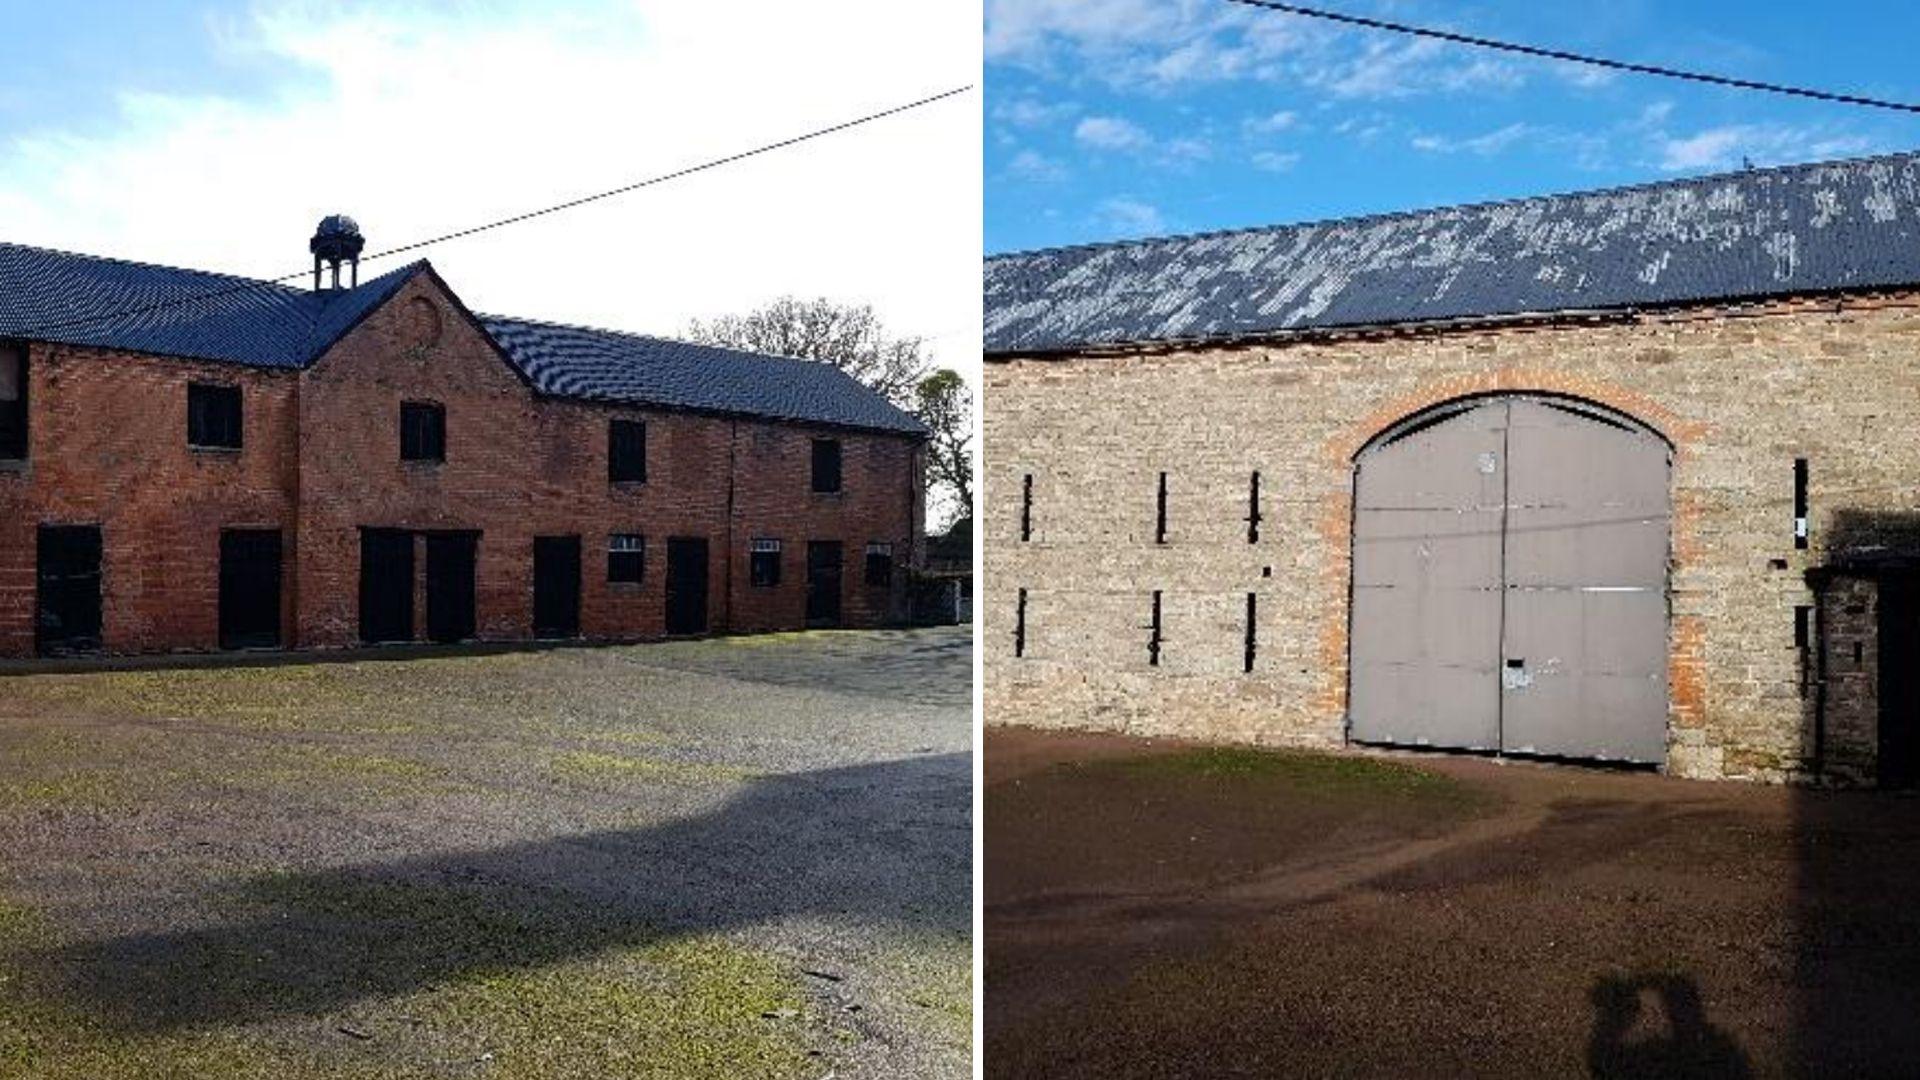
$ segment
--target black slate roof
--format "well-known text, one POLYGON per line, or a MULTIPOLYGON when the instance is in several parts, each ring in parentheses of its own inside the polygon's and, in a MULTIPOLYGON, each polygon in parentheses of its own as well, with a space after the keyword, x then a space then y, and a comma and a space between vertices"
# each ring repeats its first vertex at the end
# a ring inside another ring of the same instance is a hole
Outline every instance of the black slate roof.
MULTIPOLYGON (((306 367, 428 263, 411 263, 348 290, 317 292, 251 279, 0 243, 0 336, 280 369, 306 367)), ((559 397, 700 410, 919 435, 927 434, 923 424, 832 365, 635 335, 502 317, 482 317, 482 326, 537 391, 559 397)))
POLYGON ((1495 316, 1613 309, 1920 284, 1920 152, 1764 169, 1639 186, 1305 224, 991 256, 984 267, 984 339, 986 354, 1040 353, 1111 344, 1165 342, 1495 316))

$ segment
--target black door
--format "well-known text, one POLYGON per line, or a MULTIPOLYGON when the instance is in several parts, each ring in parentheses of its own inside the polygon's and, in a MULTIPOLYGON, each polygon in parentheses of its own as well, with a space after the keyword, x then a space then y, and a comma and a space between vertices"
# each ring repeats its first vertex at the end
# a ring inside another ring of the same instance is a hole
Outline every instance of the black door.
POLYGON ((414 599, 414 537, 405 530, 364 528, 361 533, 360 632, 362 640, 368 643, 410 641, 413 637, 414 599))
POLYGON ((221 532, 218 612, 221 649, 274 648, 281 644, 282 533, 278 530, 232 529, 221 532))
POLYGON ((534 560, 534 629, 536 637, 546 639, 578 637, 579 631, 581 581, 581 545, 579 536, 535 537, 534 560))
POLYGON ((99 649, 101 642, 102 612, 101 575, 102 538, 99 526, 39 526, 37 540, 37 582, 36 649, 42 656, 99 649))
POLYGON ((809 541, 807 547, 807 583, 806 622, 809 627, 832 627, 840 625, 842 614, 842 544, 838 541, 809 541))
POLYGON ((708 544, 705 538, 669 538, 667 552, 666 599, 666 631, 673 635, 704 634, 707 630, 708 572, 708 544))
POLYGON ((475 564, 478 533, 470 532, 429 533, 426 542, 426 564, 427 630, 429 639, 438 642, 457 642, 471 638, 475 631, 475 564))
POLYGON ((1880 695, 1877 774, 1881 788, 1911 788, 1920 780, 1920 712, 1920 582, 1908 575, 1889 574, 1879 581, 1879 691, 1880 695))

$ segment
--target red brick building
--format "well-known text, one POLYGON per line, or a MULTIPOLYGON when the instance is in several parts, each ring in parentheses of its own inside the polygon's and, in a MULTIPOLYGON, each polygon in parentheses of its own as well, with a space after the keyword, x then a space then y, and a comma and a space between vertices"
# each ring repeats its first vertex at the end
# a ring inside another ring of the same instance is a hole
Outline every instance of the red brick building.
POLYGON ((895 622, 905 611, 907 569, 919 558, 923 528, 922 425, 832 366, 621 333, 473 315, 426 261, 340 288, 340 263, 357 263, 359 235, 345 219, 329 219, 317 236, 314 290, 0 244, 0 657, 85 651, 128 653, 248 647, 331 648, 370 642, 630 638, 895 622), (334 288, 320 288, 320 257, 333 264, 334 288))

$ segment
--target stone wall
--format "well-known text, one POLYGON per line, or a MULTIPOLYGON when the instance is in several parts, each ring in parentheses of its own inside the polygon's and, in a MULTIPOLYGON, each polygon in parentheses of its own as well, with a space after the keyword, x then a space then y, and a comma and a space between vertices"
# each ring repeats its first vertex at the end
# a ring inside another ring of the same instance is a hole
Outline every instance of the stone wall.
POLYGON ((1804 573, 1826 558, 1828 527, 1843 513, 1912 511, 1920 502, 1920 312, 1912 295, 1691 310, 1616 319, 989 360, 985 377, 985 586, 981 597, 987 722, 1091 727, 1258 743, 1332 745, 1344 741, 1352 455, 1390 423, 1441 401, 1484 392, 1546 392, 1592 400, 1635 416, 1673 443, 1673 557, 1669 638, 1669 771, 1686 776, 1787 780, 1804 769, 1806 708, 1793 609, 1814 603, 1804 573), (1794 460, 1810 460, 1810 547, 1793 545, 1794 460), (1159 666, 1147 663, 1152 591, 1162 591, 1164 643, 1159 666), (1246 594, 1257 596, 1257 655, 1253 672, 1243 672, 1246 594), (1257 542, 1247 538, 1250 477, 1260 472, 1262 522, 1257 542), (1013 657, 1017 589, 1028 590, 1025 657, 1013 657), (1167 473, 1168 536, 1155 543, 1157 479, 1167 473), (1032 475, 1031 539, 1021 540, 1023 477, 1032 475))

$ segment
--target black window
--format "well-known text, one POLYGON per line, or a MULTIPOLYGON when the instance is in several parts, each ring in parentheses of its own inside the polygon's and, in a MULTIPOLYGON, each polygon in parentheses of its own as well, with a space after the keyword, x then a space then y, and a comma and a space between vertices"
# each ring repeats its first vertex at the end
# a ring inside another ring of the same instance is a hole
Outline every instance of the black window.
POLYGON ((753 586, 770 587, 779 585, 781 580, 781 564, 782 552, 781 541, 777 539, 753 539, 750 545, 750 582, 753 586))
POLYGON ((646 481, 646 425, 639 421, 615 419, 609 422, 608 474, 610 482, 642 482, 646 481))
POLYGON ((190 446, 205 448, 238 449, 242 446, 242 409, 240 388, 232 386, 192 384, 188 388, 188 441, 190 446))
POLYGON ((406 402, 401 404, 401 456, 403 460, 440 462, 445 460, 445 411, 441 404, 423 402, 406 402))
POLYGON ((614 534, 609 538, 607 580, 611 582, 623 582, 636 583, 643 581, 645 544, 644 536, 637 534, 614 534))
POLYGON ((893 574, 893 562, 892 547, 890 543, 875 542, 867 544, 865 562, 865 583, 870 586, 891 586, 893 574))
POLYGON ((842 458, 840 441, 835 439, 814 439, 812 445, 812 491, 825 493, 840 492, 842 484, 842 458))
POLYGON ((10 459, 25 458, 27 451, 27 362, 25 348, 0 345, 0 458, 10 459))

